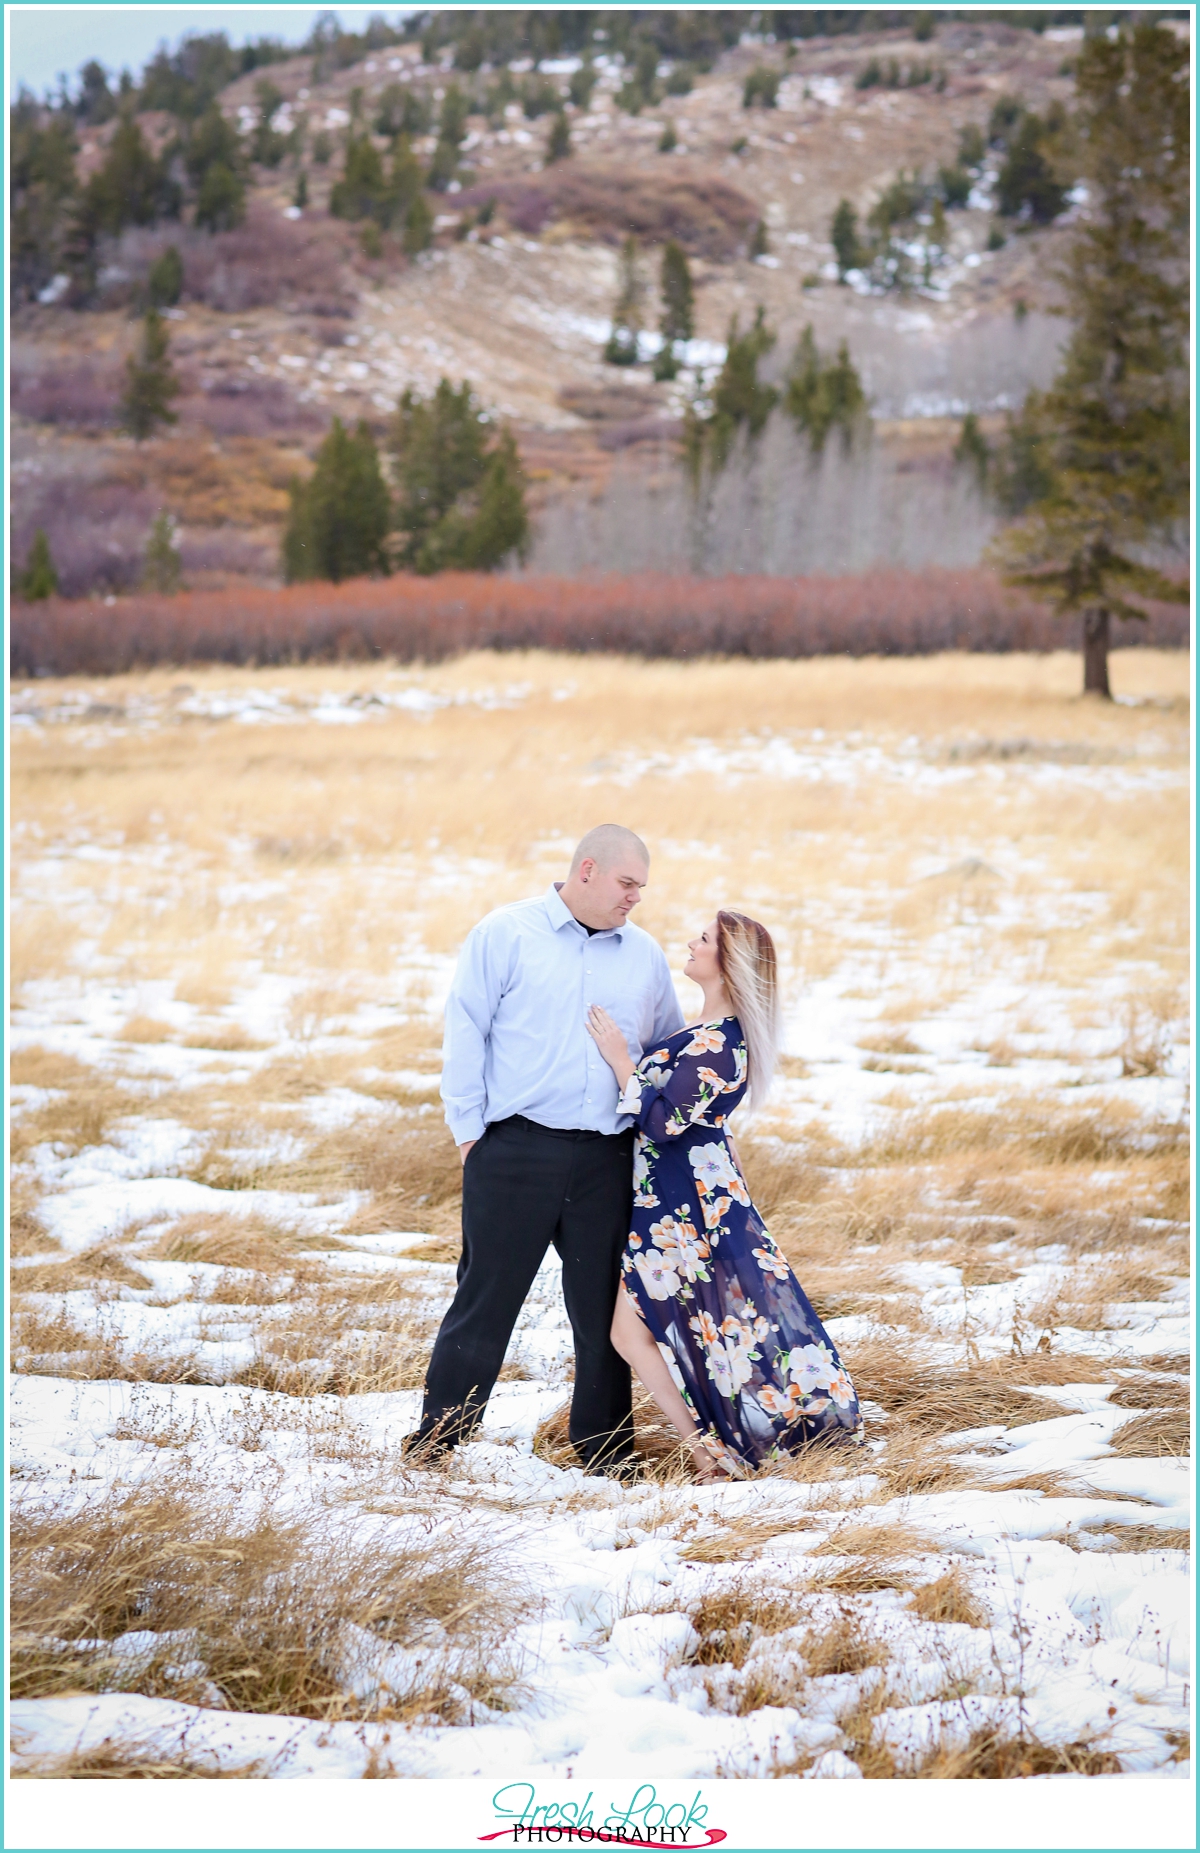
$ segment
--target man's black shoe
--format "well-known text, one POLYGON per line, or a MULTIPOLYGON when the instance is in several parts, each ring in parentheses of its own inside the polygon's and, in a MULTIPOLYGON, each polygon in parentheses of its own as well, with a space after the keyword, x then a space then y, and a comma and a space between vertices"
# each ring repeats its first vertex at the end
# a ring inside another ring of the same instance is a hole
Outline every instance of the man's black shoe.
POLYGON ((400 1444, 400 1454, 403 1459, 416 1466, 432 1466, 444 1460, 452 1451, 455 1444, 453 1440, 435 1433, 429 1434, 417 1430, 403 1437, 400 1444))

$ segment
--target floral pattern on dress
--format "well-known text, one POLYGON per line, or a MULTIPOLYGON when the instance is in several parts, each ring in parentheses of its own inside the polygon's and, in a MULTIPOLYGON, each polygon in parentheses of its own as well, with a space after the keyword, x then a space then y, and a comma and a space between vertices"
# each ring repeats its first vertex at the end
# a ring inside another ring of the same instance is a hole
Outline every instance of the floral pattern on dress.
POLYGON ((633 1224, 622 1262, 623 1287, 654 1338, 713 1458, 736 1478, 817 1438, 862 1442, 862 1423, 853 1383, 793 1272, 759 1216, 723 1128, 747 1089, 747 1053, 741 1025, 732 1017, 682 1029, 643 1059, 622 1094, 620 1110, 636 1117, 633 1224))

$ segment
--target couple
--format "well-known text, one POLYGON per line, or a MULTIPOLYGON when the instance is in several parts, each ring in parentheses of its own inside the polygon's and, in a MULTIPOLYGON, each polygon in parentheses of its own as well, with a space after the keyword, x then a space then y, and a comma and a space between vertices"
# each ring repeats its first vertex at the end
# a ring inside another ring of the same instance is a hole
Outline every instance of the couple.
POLYGON ((564 1297, 574 1336, 576 1372, 568 1433, 587 1470, 625 1478, 635 1475, 630 1366, 681 1437, 700 1481, 739 1477, 817 1437, 858 1440, 861 1424, 854 1388, 800 1286, 754 1209, 728 1132, 727 1119, 746 1094, 761 1103, 776 1060, 778 1009, 774 944, 763 926, 725 910, 692 941, 685 970, 704 994, 698 1020, 685 1026, 663 951, 629 919, 648 880, 649 854, 639 837, 620 825, 600 825, 579 842, 567 878, 538 898, 499 908, 473 929, 461 954, 447 1003, 442 1098, 463 1162, 463 1247, 455 1298, 441 1325, 428 1367, 421 1424, 405 1445, 418 1458, 439 1454, 477 1430, 525 1297, 551 1241, 562 1259, 564 1297))

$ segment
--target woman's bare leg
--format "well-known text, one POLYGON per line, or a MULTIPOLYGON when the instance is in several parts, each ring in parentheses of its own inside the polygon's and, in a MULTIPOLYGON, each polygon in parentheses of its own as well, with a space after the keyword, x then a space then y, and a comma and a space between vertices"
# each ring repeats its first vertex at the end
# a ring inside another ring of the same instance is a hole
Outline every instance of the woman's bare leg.
POLYGON ((699 1428, 674 1382, 656 1343, 623 1288, 619 1288, 610 1337, 614 1347, 630 1366, 664 1415, 689 1448, 700 1476, 705 1479, 724 1479, 701 1440, 699 1428))

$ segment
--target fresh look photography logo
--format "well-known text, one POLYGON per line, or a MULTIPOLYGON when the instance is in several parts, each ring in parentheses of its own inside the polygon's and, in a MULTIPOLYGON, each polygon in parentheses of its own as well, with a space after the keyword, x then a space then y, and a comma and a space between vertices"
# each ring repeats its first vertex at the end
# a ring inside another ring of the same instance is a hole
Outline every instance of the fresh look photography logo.
POLYGON ((539 1801, 533 1783, 516 1783, 500 1788, 492 1798, 493 1815, 505 1824, 477 1838, 482 1842, 508 1841, 515 1845, 550 1845, 575 1842, 635 1847, 712 1847, 728 1838, 725 1830, 707 1825, 708 1809, 698 1789, 690 1800, 667 1801, 660 1798, 654 1784, 640 1784, 626 1804, 612 1803, 603 1808, 590 1790, 581 1800, 539 1801))

